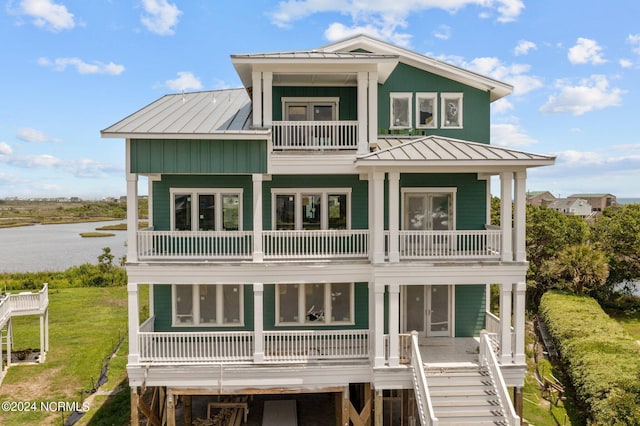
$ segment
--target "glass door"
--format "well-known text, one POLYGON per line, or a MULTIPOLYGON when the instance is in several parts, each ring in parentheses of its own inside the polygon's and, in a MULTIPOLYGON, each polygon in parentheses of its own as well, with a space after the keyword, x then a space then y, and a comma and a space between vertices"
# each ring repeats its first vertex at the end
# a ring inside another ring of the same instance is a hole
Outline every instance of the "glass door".
POLYGON ((428 286, 416 285, 404 286, 404 321, 403 332, 417 331, 421 337, 451 336, 451 310, 450 299, 451 286, 447 285, 432 285, 428 286))

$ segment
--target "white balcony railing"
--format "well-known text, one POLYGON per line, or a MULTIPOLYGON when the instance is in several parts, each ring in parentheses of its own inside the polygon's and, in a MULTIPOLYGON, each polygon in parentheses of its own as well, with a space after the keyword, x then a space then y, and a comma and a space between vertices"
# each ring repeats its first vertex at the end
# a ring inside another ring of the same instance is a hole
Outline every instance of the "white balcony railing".
POLYGON ((30 292, 23 292, 16 294, 8 294, 8 300, 10 307, 11 315, 25 315, 43 313, 48 306, 48 284, 45 283, 42 289, 36 293, 30 292))
MULTIPOLYGON (((494 230, 452 230, 444 231, 426 230, 422 231, 410 230, 398 231, 400 259, 500 259, 501 232, 494 230)), ((388 248, 389 231, 385 231, 385 236, 388 248)))
POLYGON ((138 256, 140 260, 158 259, 213 258, 242 260, 251 258, 253 253, 253 231, 154 231, 146 230, 137 232, 138 256))
POLYGON ((311 230, 289 231, 279 230, 281 231, 263 231, 263 247, 265 259, 303 259, 326 258, 367 258, 369 248, 369 230, 311 230))
MULTIPOLYGON (((223 332, 164 332, 140 331, 138 334, 140 362, 168 363, 240 363, 253 361, 254 343, 255 336, 253 331, 223 332)), ((369 359, 369 330, 309 330, 307 331, 267 331, 262 334, 264 353, 264 361, 270 363, 304 362, 312 360, 353 359, 369 359)), ((140 329, 150 330, 149 321, 145 321, 140 329)))
POLYGON ((508 394, 507 389, 496 355, 497 349, 496 350, 497 335, 490 333, 481 333, 480 340, 480 362, 482 366, 486 367, 494 382, 497 393, 503 408, 504 414, 507 420, 507 424, 513 426, 520 426, 520 419, 516 413, 511 399, 508 394))
POLYGON ((358 121, 280 121, 272 123, 273 135, 273 150, 352 150, 357 149, 358 138, 357 135, 358 121))

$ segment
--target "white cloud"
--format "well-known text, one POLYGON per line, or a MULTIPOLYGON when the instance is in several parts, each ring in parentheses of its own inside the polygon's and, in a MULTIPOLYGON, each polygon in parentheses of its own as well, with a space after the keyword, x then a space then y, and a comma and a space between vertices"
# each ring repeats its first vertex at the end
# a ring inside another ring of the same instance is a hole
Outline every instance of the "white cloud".
POLYGON ((178 18, 182 13, 175 4, 170 3, 166 0, 142 0, 142 4, 145 13, 141 17, 141 21, 146 28, 151 32, 160 35, 172 35, 176 32, 174 27, 178 24, 178 18))
POLYGON ((530 50, 534 50, 537 49, 537 45, 533 42, 526 40, 520 40, 517 45, 514 49, 514 54, 517 56, 526 55, 528 54, 530 50))
POLYGON ((446 40, 450 39, 452 31, 451 32, 451 27, 450 27, 446 25, 441 25, 433 31, 433 35, 437 38, 442 40, 446 40))
POLYGON ((621 59, 620 58, 619 63, 622 68, 629 68, 633 66, 633 62, 627 59, 621 59))
MULTIPOLYGON (((49 154, 38 154, 40 155, 16 156, 7 155, 5 156, 0 155, 0 162, 16 167, 30 169, 52 169, 62 171, 73 175, 80 178, 100 178, 120 174, 124 168, 122 165, 104 163, 86 158, 78 159, 64 160, 49 154)), ((2 144, 0 142, 0 149, 2 144)))
POLYGON ((88 63, 79 58, 74 57, 68 58, 57 58, 53 61, 46 57, 42 57, 37 60, 39 65, 52 68, 57 71, 63 71, 68 67, 75 67, 77 72, 80 74, 97 74, 120 75, 125 69, 124 65, 119 65, 112 62, 106 64, 95 60, 93 63, 88 63))
POLYGON ((632 52, 633 52, 640 55, 640 34, 629 34, 626 41, 632 46, 632 52))
POLYGON ((594 40, 581 37, 577 39, 577 44, 569 49, 568 56, 569 61, 573 64, 584 64, 588 63, 596 65, 605 63, 606 61, 602 55, 602 47, 594 40))
POLYGON ((0 155, 11 155, 12 153, 13 152, 11 147, 5 142, 0 142, 0 155))
POLYGON ((175 91, 198 90, 202 88, 202 84, 198 78, 194 76, 191 72, 183 72, 177 72, 178 78, 171 80, 167 80, 165 83, 168 88, 175 91))
POLYGON ((34 25, 53 31, 69 30, 75 27, 74 15, 67 10, 66 5, 54 3, 52 0, 21 0, 18 13, 30 16, 33 20, 34 25))
POLYGON ((498 114, 502 114, 510 111, 514 109, 514 105, 506 98, 505 99, 504 97, 500 99, 491 103, 491 111, 494 113, 498 114))
POLYGON ((591 111, 620 105, 622 101, 621 96, 626 92, 618 88, 610 88, 609 83, 606 77, 601 75, 594 75, 589 78, 581 81, 576 85, 572 85, 568 82, 563 80, 557 82, 556 87, 560 90, 558 94, 550 96, 545 104, 540 108, 540 112, 545 113, 569 113, 575 116, 578 116, 591 111))
POLYGON ((536 139, 526 134, 526 132, 517 124, 510 124, 506 123, 504 124, 495 124, 491 125, 491 144, 508 147, 525 146, 532 145, 538 143, 536 139))
POLYGON ((35 143, 52 142, 61 142, 61 140, 57 138, 52 138, 48 136, 43 132, 32 128, 20 128, 17 133, 17 138, 25 142, 35 143))
MULTIPOLYGON (((468 6, 478 6, 498 13, 497 22, 509 22, 515 20, 520 14, 525 4, 520 0, 371 0, 365 2, 361 0, 287 0, 281 1, 270 15, 272 22, 279 27, 288 27, 294 22, 317 13, 338 13, 350 16, 352 22, 349 26, 337 22, 331 23, 324 33, 328 40, 332 41, 355 34, 363 33, 399 44, 398 39, 402 41, 402 46, 406 46, 411 35, 397 31, 408 26, 407 18, 414 13, 430 9, 441 9, 453 13, 468 6)), ((436 34, 443 35, 438 30, 436 34)))

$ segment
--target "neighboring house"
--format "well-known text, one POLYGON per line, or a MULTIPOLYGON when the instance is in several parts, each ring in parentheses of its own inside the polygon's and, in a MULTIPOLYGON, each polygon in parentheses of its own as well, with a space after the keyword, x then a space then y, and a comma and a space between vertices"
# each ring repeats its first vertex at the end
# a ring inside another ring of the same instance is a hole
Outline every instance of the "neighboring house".
POLYGON ((607 193, 603 193, 599 194, 573 194, 566 198, 577 199, 582 199, 587 201, 592 207, 593 211, 601 212, 607 207, 615 206, 617 203, 615 195, 607 193))
MULTIPOLYGON (((129 357, 127 366, 132 402, 132 425, 144 417, 167 416, 169 426, 175 422, 175 400, 180 395, 190 408, 194 396, 234 395, 241 406, 250 395, 321 393, 335 394, 336 424, 383 424, 386 407, 399 398, 405 408, 397 423, 447 424, 520 423, 504 387, 512 387, 521 406, 525 372, 525 298, 527 262, 525 258, 526 169, 554 164, 555 158, 490 145, 490 104, 513 91, 507 84, 365 36, 358 36, 314 50, 230 56, 244 87, 237 89, 166 95, 102 131, 103 138, 125 138, 128 224, 129 357), (138 176, 149 177, 149 229, 137 230, 138 176), (490 228, 490 176, 499 176, 502 225, 490 228), (166 396, 166 412, 156 412, 140 398, 141 390, 154 387, 166 396), (489 313, 488 289, 491 284, 500 285, 500 316, 489 313), (139 318, 140 286, 149 284, 150 317, 139 318)), ((192 409, 184 408, 185 422, 191 421, 192 409)))
POLYGON ((591 215, 592 211, 592 207, 586 200, 577 198, 557 198, 547 206, 550 208, 566 215, 573 215, 585 217, 591 215))
POLYGON ((528 191, 527 194, 527 204, 538 206, 549 206, 556 198, 551 192, 547 191, 528 191))

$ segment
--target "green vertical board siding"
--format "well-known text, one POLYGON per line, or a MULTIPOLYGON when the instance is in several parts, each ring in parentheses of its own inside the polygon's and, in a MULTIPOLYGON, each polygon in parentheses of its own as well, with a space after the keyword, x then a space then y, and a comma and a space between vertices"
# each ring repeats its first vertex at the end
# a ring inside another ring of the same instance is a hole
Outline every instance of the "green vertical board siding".
POLYGON ((319 87, 313 86, 309 87, 287 86, 275 86, 273 89, 272 107, 273 105, 273 121, 279 121, 283 120, 283 112, 282 97, 289 97, 309 98, 314 97, 331 97, 340 99, 338 108, 339 112, 338 120, 357 120, 357 87, 319 87))
POLYGON ((155 318, 154 323, 154 330, 159 332, 166 331, 181 331, 185 332, 192 331, 246 331, 253 330, 254 324, 253 320, 254 309, 252 285, 244 285, 243 291, 244 301, 244 326, 238 327, 231 326, 219 327, 172 327, 173 311, 171 284, 162 284, 160 285, 154 285, 154 314, 155 318))
POLYGON ((263 229, 268 230, 272 229, 272 199, 271 188, 289 188, 293 189, 314 188, 351 188, 351 229, 368 229, 368 182, 365 180, 360 180, 358 175, 273 175, 272 180, 263 182, 263 229))
POLYGON ((346 325, 324 326, 315 325, 303 326, 280 326, 276 327, 275 314, 276 316, 275 308, 276 304, 275 295, 275 284, 264 285, 264 330, 311 330, 315 329, 328 330, 353 329, 366 329, 369 327, 368 320, 368 283, 354 283, 354 304, 355 314, 354 312, 355 325, 346 325))
POLYGON ((153 182, 153 224, 155 230, 171 230, 170 217, 171 206, 170 193, 171 188, 186 188, 190 189, 199 188, 213 188, 217 189, 234 188, 243 188, 242 207, 242 216, 243 230, 251 230, 253 226, 252 199, 253 195, 252 176, 246 175, 162 175, 161 180, 153 182))
MULTIPOLYGON (((402 63, 399 63, 385 83, 378 86, 378 127, 381 134, 394 132, 390 128, 390 92, 396 92, 413 93, 411 105, 412 111, 412 125, 415 129, 415 107, 416 93, 423 92, 438 92, 437 104, 438 120, 437 129, 416 129, 414 134, 437 135, 485 143, 490 143, 490 100, 488 91, 483 91, 402 63), (463 93, 463 129, 440 129, 441 111, 441 102, 439 94, 444 92, 455 93, 463 93)), ((399 130, 397 132, 402 133, 407 131, 399 130)))
MULTIPOLYGON (((457 188, 456 196, 456 229, 461 230, 479 230, 484 229, 486 220, 486 181, 482 180, 478 180, 476 174, 401 174, 400 179, 400 184, 401 188, 410 187, 453 188, 457 188)), ((399 201, 402 209, 402 200, 399 201)))
POLYGON ((168 140, 132 139, 131 144, 131 173, 267 173, 267 140, 168 140))
POLYGON ((478 336, 480 332, 485 326, 485 318, 486 306, 485 301, 486 289, 486 285, 457 285, 455 288, 455 337, 469 337, 478 336))

